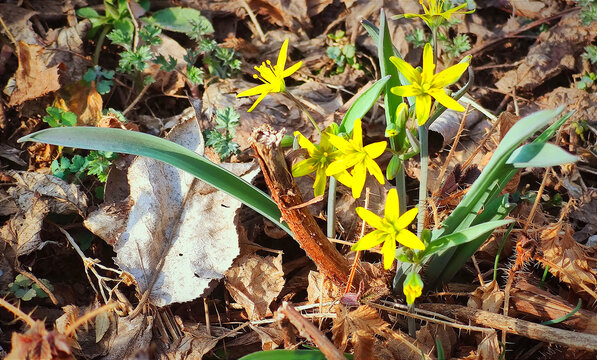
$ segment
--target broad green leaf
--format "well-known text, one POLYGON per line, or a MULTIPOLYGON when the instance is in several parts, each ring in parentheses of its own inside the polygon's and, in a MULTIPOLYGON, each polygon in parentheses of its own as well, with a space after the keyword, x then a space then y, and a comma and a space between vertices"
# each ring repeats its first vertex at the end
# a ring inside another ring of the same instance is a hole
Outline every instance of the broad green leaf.
MULTIPOLYGON (((257 352, 244 356, 238 360, 325 360, 326 358, 320 350, 272 350, 268 351, 257 352)), ((345 354, 346 359, 353 359, 352 355, 345 354)))
POLYGON ((351 133, 356 119, 361 119, 370 110, 377 100, 383 90, 386 83, 390 78, 390 76, 385 76, 373 84, 358 97, 346 113, 340 125, 339 129, 340 133, 350 134, 351 133))
POLYGON ((443 236, 431 242, 427 248, 422 252, 422 257, 426 257, 443 250, 470 242, 485 234, 494 230, 496 228, 511 223, 513 220, 501 220, 497 221, 486 222, 472 227, 443 236))
POLYGON ((289 228, 280 222, 281 215, 277 206, 270 197, 257 188, 224 169, 182 146, 167 140, 147 134, 119 129, 88 127, 75 127, 71 128, 54 128, 42 130, 18 139, 19 142, 32 141, 83 149, 109 151, 144 156, 163 161, 193 175, 199 179, 227 193, 263 215, 291 235, 289 228))
POLYGON ((148 18, 143 18, 149 23, 160 27, 166 30, 185 33, 190 33, 194 31, 196 25, 200 25, 200 28, 204 29, 203 33, 207 34, 215 32, 211 24, 208 19, 201 15, 199 11, 191 8, 171 7, 156 12, 148 18))
POLYGON ((85 18, 98 18, 101 16, 100 15, 97 11, 92 8, 88 7, 84 7, 76 10, 76 14, 80 17, 85 18))
POLYGON ((528 144, 525 144, 514 151, 505 163, 510 164, 516 168, 537 167, 546 167, 555 166, 578 161, 579 158, 567 152, 558 146, 550 143, 532 143, 528 144))

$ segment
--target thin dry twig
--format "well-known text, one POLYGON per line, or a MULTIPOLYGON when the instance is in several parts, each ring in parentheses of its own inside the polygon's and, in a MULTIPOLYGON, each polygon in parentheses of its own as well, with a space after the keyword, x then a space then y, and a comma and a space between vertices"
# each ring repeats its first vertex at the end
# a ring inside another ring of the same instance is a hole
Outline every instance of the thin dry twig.
POLYGON ((278 309, 278 313, 288 319, 299 331, 303 337, 311 339, 328 360, 346 360, 342 353, 332 344, 330 340, 315 327, 311 322, 306 319, 287 302, 283 302, 281 307, 278 309))

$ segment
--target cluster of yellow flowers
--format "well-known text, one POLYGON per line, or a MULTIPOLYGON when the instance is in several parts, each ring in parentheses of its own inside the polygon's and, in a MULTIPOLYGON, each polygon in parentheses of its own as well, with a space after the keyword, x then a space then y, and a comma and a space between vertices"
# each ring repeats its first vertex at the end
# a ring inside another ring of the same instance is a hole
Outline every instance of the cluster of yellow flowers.
MULTIPOLYGON (((292 166, 292 174, 296 177, 316 172, 313 188, 315 196, 324 195, 328 176, 332 176, 345 185, 351 188, 353 197, 358 199, 362 193, 368 171, 381 185, 385 182, 383 174, 375 160, 386 151, 387 145, 386 141, 363 145, 361 120, 357 119, 354 123, 351 139, 346 139, 329 128, 322 133, 319 144, 314 144, 298 132, 294 132, 299 145, 308 151, 308 158, 292 166)), ((470 64, 465 62, 452 66, 436 74, 432 46, 428 43, 424 46, 422 70, 415 68, 400 58, 393 57, 389 59, 411 84, 391 88, 392 94, 404 97, 415 97, 415 118, 419 126, 424 125, 429 118, 433 99, 447 108, 464 112, 463 106, 446 94, 444 88, 456 82, 470 64)), ((389 269, 394 262, 397 242, 406 247, 418 250, 425 250, 425 245, 417 236, 407 229, 416 216, 419 209, 413 208, 399 216, 399 198, 395 188, 388 192, 383 219, 365 208, 359 207, 355 210, 361 218, 375 229, 359 240, 351 249, 356 251, 365 250, 382 244, 382 251, 384 268, 389 269)), ((287 58, 288 38, 283 43, 274 67, 269 60, 254 68, 260 73, 254 77, 264 83, 240 93, 236 97, 260 95, 248 111, 252 111, 261 100, 269 93, 283 93, 287 91, 284 79, 297 71, 303 63, 299 62, 284 70, 287 58)), ((424 10, 424 14, 403 14, 407 18, 418 17, 424 20, 431 28, 439 26, 444 20, 448 22, 454 13, 464 14, 471 13, 463 10, 464 5, 443 11, 444 0, 425 1, 426 5, 420 0, 424 10)), ((410 273, 405 282, 404 292, 410 305, 421 294, 423 284, 418 273, 410 273)), ((405 103, 398 110, 408 113, 405 103)))

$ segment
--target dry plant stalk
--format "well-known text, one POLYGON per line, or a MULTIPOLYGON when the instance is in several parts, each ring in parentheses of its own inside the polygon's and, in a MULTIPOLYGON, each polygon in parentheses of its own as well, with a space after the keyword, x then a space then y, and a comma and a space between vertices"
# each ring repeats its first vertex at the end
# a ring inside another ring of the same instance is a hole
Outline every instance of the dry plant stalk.
POLYGON ((287 302, 283 302, 282 306, 278 310, 279 314, 287 318, 299 331, 301 335, 306 338, 310 338, 317 346, 327 359, 334 360, 346 360, 342 353, 332 344, 330 340, 309 321, 291 306, 287 302))
POLYGON ((582 333, 555 328, 486 311, 459 305, 447 304, 434 304, 429 303, 417 305, 421 309, 432 311, 451 316, 463 322, 468 322, 493 328, 547 343, 551 343, 572 348, 590 351, 597 351, 597 336, 592 334, 582 333))
POLYGON ((288 225, 301 247, 315 263, 320 271, 338 285, 343 285, 348 281, 349 263, 337 250, 333 244, 329 241, 307 208, 290 172, 286 163, 283 152, 280 147, 280 142, 283 134, 274 130, 271 126, 265 124, 254 130, 251 136, 251 145, 262 170, 267 185, 271 193, 272 198, 279 208, 283 219, 288 225))

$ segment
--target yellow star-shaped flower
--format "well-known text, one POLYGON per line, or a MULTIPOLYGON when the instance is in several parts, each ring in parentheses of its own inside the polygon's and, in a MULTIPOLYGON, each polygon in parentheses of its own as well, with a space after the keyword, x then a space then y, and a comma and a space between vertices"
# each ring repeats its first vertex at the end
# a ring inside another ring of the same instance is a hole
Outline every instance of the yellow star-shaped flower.
POLYGON ((302 64, 301 60, 287 69, 284 69, 287 57, 287 52, 289 40, 287 38, 282 45, 278 57, 276 65, 273 67, 269 59, 260 66, 255 68, 259 73, 261 75, 254 75, 254 78, 261 80, 264 84, 259 85, 250 89, 244 91, 238 94, 237 97, 245 97, 260 94, 254 104, 249 108, 248 112, 251 112, 265 97, 269 93, 284 92, 286 88, 285 85, 284 78, 288 77, 298 70, 302 64))
POLYGON ((326 176, 334 176, 354 166, 351 175, 353 176, 352 189, 352 194, 354 198, 360 197, 365 183, 367 170, 371 174, 378 180, 380 184, 384 184, 385 180, 382 172, 378 164, 373 160, 381 155, 387 147, 387 142, 383 141, 370 144, 363 147, 361 120, 357 118, 354 123, 353 132, 353 136, 351 140, 346 140, 338 135, 330 134, 329 142, 336 147, 341 154, 326 168, 326 176))
POLYGON ((415 106, 417 122, 420 127, 427 122, 430 114, 432 103, 432 98, 434 98, 441 104, 447 108, 459 111, 465 111, 464 107, 445 93, 443 88, 456 82, 467 68, 470 64, 465 62, 454 65, 434 75, 435 66, 433 59, 433 53, 431 45, 427 43, 424 48, 423 57, 423 63, 422 72, 416 69, 402 59, 392 56, 390 60, 411 84, 391 88, 391 92, 399 96, 407 97, 411 96, 415 96, 415 106))
MULTIPOLYGON (((325 194, 326 182, 326 169, 333 161, 337 159, 340 154, 338 151, 334 151, 334 148, 329 140, 329 132, 324 132, 318 145, 314 144, 297 131, 294 136, 298 136, 298 142, 301 147, 307 150, 310 157, 292 166, 292 175, 296 177, 307 175, 316 170, 316 177, 313 187, 315 196, 319 196, 325 194)), ((334 175, 336 179, 345 185, 351 188, 352 182, 352 177, 345 169, 344 171, 334 175)))
POLYGON ((376 230, 369 233, 359 240, 351 249, 354 251, 359 251, 371 248, 383 243, 382 250, 384 268, 389 270, 395 258, 396 246, 396 242, 413 249, 424 250, 425 246, 417 236, 407 229, 408 226, 415 218, 419 209, 414 208, 399 216, 399 204, 397 190, 393 187, 388 193, 386 201, 383 219, 372 212, 362 207, 356 208, 356 212, 361 218, 376 230))
POLYGON ((474 10, 466 11, 462 10, 466 5, 466 3, 450 9, 443 11, 445 0, 425 0, 426 7, 423 0, 419 0, 420 3, 424 10, 424 14, 419 14, 409 13, 402 15, 406 18, 410 18, 419 17, 431 28, 437 27, 442 24, 443 21, 450 21, 452 14, 469 14, 475 11, 474 10))

